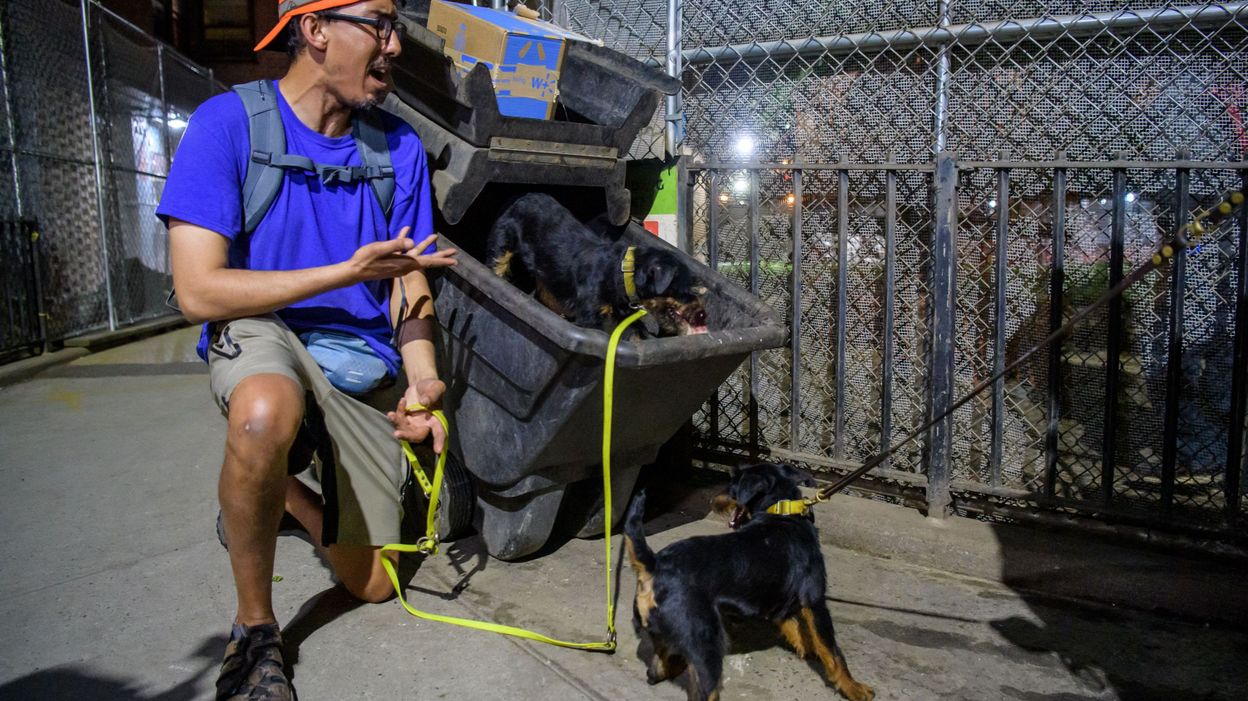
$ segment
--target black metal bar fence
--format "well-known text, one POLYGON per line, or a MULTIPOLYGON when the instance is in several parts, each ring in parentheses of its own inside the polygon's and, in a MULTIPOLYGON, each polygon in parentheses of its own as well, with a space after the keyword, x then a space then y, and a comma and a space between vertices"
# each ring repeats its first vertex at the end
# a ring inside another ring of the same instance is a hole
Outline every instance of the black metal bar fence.
MULTIPOLYGON (((194 64, 93 0, 8 0, 0 4, 0 168, 10 186, 0 187, 0 222, 39 221, 42 278, 39 338, 24 347, 35 350, 82 334, 121 327, 174 312, 163 304, 170 286, 167 235, 154 213, 174 150, 191 112, 204 100, 223 89, 208 70, 194 64)), ((20 240, 6 238, 0 253, 9 259, 22 254, 20 240)))
MULTIPOLYGON (((791 256, 773 262, 750 254, 744 262, 718 262, 719 270, 756 282, 771 265, 788 265, 787 286, 759 289, 765 300, 789 310, 793 333, 779 374, 752 362, 742 383, 759 409, 731 406, 742 395, 730 393, 708 411, 720 418, 695 425, 700 445, 714 455, 768 455, 845 473, 951 403, 959 394, 1033 346, 1152 251, 1166 233, 1198 206, 1212 204, 1225 184, 1235 188, 1248 170, 1246 162, 1198 163, 1186 160, 1141 165, 1124 160, 966 163, 942 153, 931 167, 892 163, 709 163, 694 169, 693 210, 708 225, 694 242, 695 254, 728 249, 757 251, 758 222, 776 221, 768 232, 786 237, 791 256), (839 353, 868 336, 843 333, 835 317, 854 317, 850 300, 865 287, 879 294, 873 319, 853 319, 880 328, 875 348, 839 353), (907 205, 895 195, 899 178, 921 178, 913 194, 931 196, 929 215, 894 240, 896 223, 907 219, 907 205), (781 177, 749 177, 749 184, 773 183, 756 192, 714 198, 713 181, 771 170, 781 177), (766 402, 782 394, 789 400, 787 436, 771 443, 766 402), (886 399, 893 384, 920 386, 918 405, 898 419, 886 399), (1068 196, 1067 176, 1107 176, 1106 197, 1068 196), (928 239, 923 260, 909 261, 916 274, 895 280, 901 251, 920 250, 908 239, 928 239), (856 376, 865 372, 879 378, 879 384, 809 381, 830 374, 856 376), (835 419, 869 412, 868 436, 855 435, 854 422, 835 419), (922 348, 926 363, 896 352, 897 347, 922 348), (896 306, 914 311, 919 318, 893 318, 896 306), (1081 242, 1074 260, 1064 255, 1071 240, 1081 242), (746 228, 723 224, 739 217, 754 223, 746 228), (868 203, 862 183, 878 185, 884 177, 868 203), (1189 182, 1203 183, 1201 195, 1189 193, 1189 182), (988 352, 982 371, 974 358, 988 352), (761 428, 739 426, 763 420, 761 428)), ((1158 524, 1232 535, 1243 529, 1238 467, 1243 463, 1245 315, 1243 216, 1210 233, 1177 264, 1127 292, 1118 307, 1047 349, 1047 356, 1002 379, 983 397, 977 425, 954 419, 937 426, 908 465, 878 469, 875 480, 921 490, 933 513, 955 507, 961 495, 984 497, 1141 524, 1158 524), (1205 310, 1223 320, 1218 327, 1185 312, 1201 305, 1209 286, 1236 290, 1205 310), (983 471, 966 469, 977 453, 985 454, 983 471)))

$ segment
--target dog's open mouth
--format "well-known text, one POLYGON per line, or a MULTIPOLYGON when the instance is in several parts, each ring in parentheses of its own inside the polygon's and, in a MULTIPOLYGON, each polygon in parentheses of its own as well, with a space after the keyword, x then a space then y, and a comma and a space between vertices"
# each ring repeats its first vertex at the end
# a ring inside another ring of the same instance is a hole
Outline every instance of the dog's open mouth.
POLYGON ((691 335, 696 334, 703 334, 708 332, 706 310, 700 307, 692 310, 682 310, 677 313, 688 326, 687 334, 691 335))
POLYGON ((737 505, 732 514, 729 520, 729 527, 735 530, 749 519, 749 513, 742 505, 737 505))

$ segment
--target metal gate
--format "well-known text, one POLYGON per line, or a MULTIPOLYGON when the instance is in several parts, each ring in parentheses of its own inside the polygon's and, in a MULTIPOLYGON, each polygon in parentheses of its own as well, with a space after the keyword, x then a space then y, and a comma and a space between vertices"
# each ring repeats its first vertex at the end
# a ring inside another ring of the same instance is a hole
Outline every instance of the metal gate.
MULTIPOLYGON (((0 189, 0 221, 38 220, 46 278, 42 287, 45 318, 39 342, 52 342, 99 329, 111 329, 172 312, 163 303, 170 286, 166 228, 153 216, 174 149, 192 109, 222 88, 207 70, 193 64, 91 0, 73 1, 0 0, 0 168, 6 182, 0 189)), ((6 238, 0 252, 7 257, 21 254, 23 242, 6 238)))
POLYGON ((7 358, 30 354, 37 351, 43 340, 40 298, 39 241, 38 229, 34 222, 17 220, 0 220, 0 250, 5 253, 0 263, 0 363, 7 358))
MULTIPOLYGON (((702 448, 725 461, 763 453, 844 472, 915 427, 1034 343, 1130 269, 1189 211, 1244 183, 1248 145, 1248 3, 1198 4, 1081 2, 1069 0, 874 2, 671 0, 564 0, 553 5, 556 20, 679 73, 686 88, 667 114, 685 148, 684 226, 692 251, 756 292, 791 320, 791 347, 755 355, 694 419, 702 448)), ((1025 514, 1079 512, 1110 520, 1242 538, 1246 500, 1242 484, 1248 358, 1245 223, 1242 213, 1161 274, 1131 290, 1098 318, 1002 381, 876 472, 876 488, 917 492, 935 514, 963 505, 1021 508, 1025 514)))

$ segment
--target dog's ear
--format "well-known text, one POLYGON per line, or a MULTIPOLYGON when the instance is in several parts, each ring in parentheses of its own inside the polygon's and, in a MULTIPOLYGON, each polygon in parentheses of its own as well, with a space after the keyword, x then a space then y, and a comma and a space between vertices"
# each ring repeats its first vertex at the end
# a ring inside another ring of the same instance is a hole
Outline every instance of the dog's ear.
POLYGON ((793 480, 799 485, 811 487, 817 486, 817 483, 809 473, 789 463, 778 463, 781 473, 788 478, 793 480))
POLYGON ((655 296, 663 295, 667 292, 676 276, 676 269, 669 265, 663 265, 658 262, 652 262, 646 267, 647 278, 649 281, 653 292, 655 296))

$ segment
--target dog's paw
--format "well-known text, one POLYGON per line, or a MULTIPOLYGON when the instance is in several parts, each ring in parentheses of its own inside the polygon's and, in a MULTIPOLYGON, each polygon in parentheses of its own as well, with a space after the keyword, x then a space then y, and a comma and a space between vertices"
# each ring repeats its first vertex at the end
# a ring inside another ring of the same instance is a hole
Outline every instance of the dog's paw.
POLYGON ((851 701, 872 701, 875 696, 875 692, 871 686, 856 682, 846 690, 846 697, 851 701))

